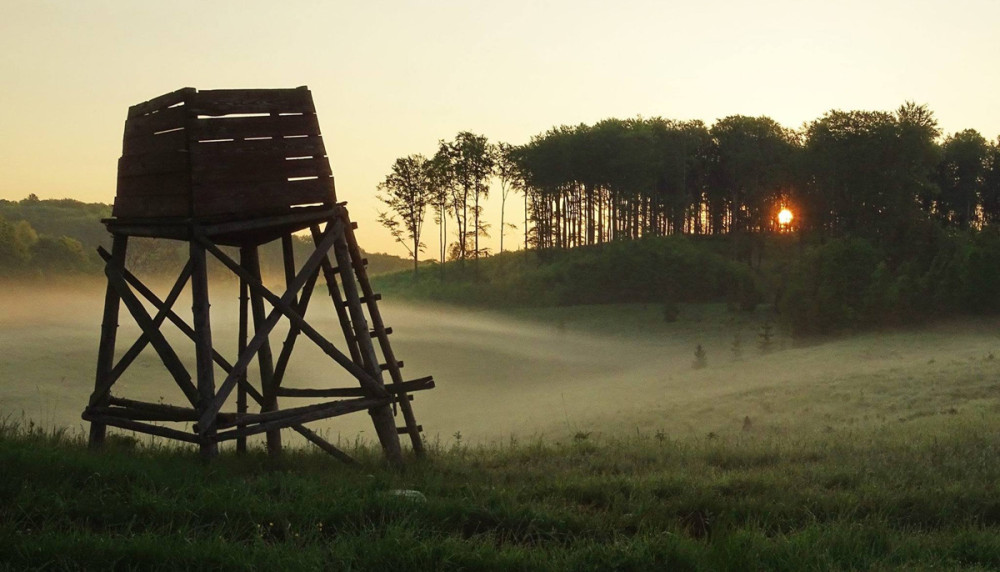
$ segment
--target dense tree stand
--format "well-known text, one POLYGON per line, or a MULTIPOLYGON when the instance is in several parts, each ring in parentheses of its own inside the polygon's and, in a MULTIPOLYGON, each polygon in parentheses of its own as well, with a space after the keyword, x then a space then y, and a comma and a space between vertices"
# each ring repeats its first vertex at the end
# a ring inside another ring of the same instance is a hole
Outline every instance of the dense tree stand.
POLYGON ((111 253, 102 250, 108 282, 95 388, 83 417, 91 423, 90 442, 96 446, 103 442, 106 425, 198 444, 204 456, 215 456, 219 442, 235 440, 240 451, 245 450, 247 436, 266 433, 268 451, 275 455, 282 449, 280 430, 290 428, 340 459, 349 460, 347 455, 305 426, 309 422, 367 410, 389 462, 402 462, 399 434, 409 435, 415 453, 422 454, 421 428, 416 422, 408 393, 435 386, 430 377, 405 382, 389 341, 390 330, 383 323, 377 304, 379 296, 372 291, 346 209, 339 205, 285 216, 209 225, 146 222, 106 221, 115 238, 111 253), (161 299, 123 265, 129 236, 158 236, 190 240, 190 257, 167 296, 161 299), (231 363, 213 346, 207 268, 208 255, 219 261, 240 280, 239 353, 231 363), (189 403, 182 406, 137 401, 113 396, 114 384, 147 345, 152 345, 189 403), (358 382, 356 387, 282 388, 282 383, 297 340, 304 335, 358 382), (320 276, 325 282, 344 335, 343 352, 304 319, 320 276), (258 256, 260 244, 281 239, 287 289, 279 295, 262 284, 258 256), (116 363, 116 329, 120 305, 124 305, 143 333, 116 363), (193 378, 160 328, 169 319, 195 346, 195 374, 193 378), (312 230, 316 250, 297 268, 291 251, 292 233, 307 229, 312 230), (194 324, 190 326, 172 307, 189 282, 194 324), (288 320, 288 329, 277 357, 271 351, 270 336, 281 319, 288 320), (277 398, 323 399, 320 403, 280 409, 277 398), (248 365, 258 362, 259 383, 253 383, 247 375, 248 365), (192 432, 152 422, 191 424, 192 432), (231 413, 222 410, 235 392, 236 409, 231 413), (219 246, 236 246, 239 254, 236 260, 219 246), (248 412, 247 396, 259 405, 259 412, 248 412), (393 411, 402 411, 403 426, 397 428, 393 411), (140 298, 158 311, 151 316, 140 298), (390 384, 383 382, 383 371, 389 372, 390 384), (225 376, 216 384, 217 369, 225 376))
POLYGON ((394 464, 403 462, 399 434, 409 435, 415 454, 425 452, 408 393, 434 387, 432 377, 404 381, 377 304, 344 202, 337 203, 332 175, 309 89, 287 89, 197 91, 188 87, 130 107, 127 119, 113 217, 103 221, 114 238, 111 252, 101 250, 108 279, 95 385, 83 418, 91 423, 90 443, 103 444, 107 426, 197 444, 206 458, 217 454, 219 443, 235 440, 237 452, 247 451, 247 437, 265 433, 268 452, 275 455, 282 450, 281 430, 290 428, 342 461, 351 459, 305 424, 367 410, 387 459, 394 464), (130 236, 184 241, 189 244, 189 257, 168 294, 162 299, 128 269, 126 253, 130 236), (146 346, 151 345, 188 403, 178 405, 121 398, 111 391, 146 346), (225 359, 226 350, 213 338, 208 263, 214 258, 239 281, 239 322, 236 360, 225 359), (292 388, 283 385, 297 339, 304 335, 338 366, 331 373, 347 371, 352 387, 292 388), (344 339, 340 349, 305 319, 319 278, 325 281, 344 339), (274 240, 281 242, 285 291, 272 292, 262 281, 259 247, 274 240), (143 332, 115 362, 119 315, 122 304, 143 332), (168 320, 194 345, 193 375, 161 329, 168 320), (310 231, 315 247, 299 267, 293 257, 293 234, 310 231), (188 323, 172 308, 189 283, 193 322, 188 323), (281 322, 288 324, 280 351, 272 353, 271 340, 281 322), (309 404, 281 409, 279 399, 309 399, 309 404), (258 379, 251 379, 247 368, 256 361, 258 379), (404 423, 398 428, 394 416, 401 411, 404 423), (233 411, 223 410, 230 401, 236 401, 233 411), (252 412, 248 398, 260 408, 252 412))

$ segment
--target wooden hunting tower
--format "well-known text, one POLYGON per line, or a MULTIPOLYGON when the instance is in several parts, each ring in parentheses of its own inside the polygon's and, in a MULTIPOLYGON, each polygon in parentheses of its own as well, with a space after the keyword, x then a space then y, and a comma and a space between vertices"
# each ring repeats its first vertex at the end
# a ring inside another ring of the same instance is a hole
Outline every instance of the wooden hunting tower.
POLYGON ((402 462, 399 434, 409 435, 415 452, 422 455, 423 447, 408 392, 434 387, 431 377, 404 382, 377 304, 380 297, 372 291, 352 224, 343 203, 337 203, 333 178, 309 89, 210 90, 182 89, 130 107, 127 117, 112 218, 103 221, 114 240, 111 252, 101 249, 108 281, 94 389, 82 417, 91 423, 90 442, 103 443, 107 425, 198 444, 205 456, 215 455, 219 442, 236 439, 238 451, 245 451, 247 436, 266 433, 269 452, 281 451, 280 429, 290 428, 340 459, 350 459, 304 424, 367 409, 389 462, 402 462), (130 236, 171 239, 188 243, 189 257, 169 293, 161 299, 126 267, 126 251, 130 236), (152 346, 189 403, 181 405, 144 402, 112 395, 113 386, 146 346, 152 346), (234 362, 225 359, 226 348, 213 342, 209 305, 208 253, 239 278, 239 334, 230 348, 238 353, 234 362), (358 382, 351 387, 283 388, 282 384, 295 342, 303 334, 358 382), (320 334, 304 317, 319 277, 325 280, 345 340, 339 347, 320 334), (259 246, 280 239, 286 290, 279 295, 262 285, 259 246), (143 333, 115 362, 119 305, 124 304, 143 333), (194 378, 160 329, 167 320, 194 344, 194 378), (293 258, 293 232, 310 231, 314 249, 298 268, 293 258), (191 326, 171 308, 189 281, 193 312, 191 326), (282 318, 288 321, 288 330, 276 361, 268 338, 282 318), (324 399, 318 403, 279 410, 278 397, 324 399), (248 379, 248 365, 257 360, 260 379, 248 379), (235 390, 235 411, 222 411, 235 390), (248 411, 247 395, 259 405, 259 411, 248 411), (400 410, 404 424, 397 428, 394 416, 400 410), (150 314, 140 297, 157 310, 150 314), (382 382, 386 370, 392 383, 382 382), (216 384, 216 367, 223 373, 216 384))

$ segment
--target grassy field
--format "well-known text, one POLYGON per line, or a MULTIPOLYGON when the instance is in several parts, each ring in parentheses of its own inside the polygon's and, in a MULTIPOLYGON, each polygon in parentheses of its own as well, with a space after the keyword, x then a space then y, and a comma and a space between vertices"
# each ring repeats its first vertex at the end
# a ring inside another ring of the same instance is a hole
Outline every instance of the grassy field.
POLYGON ((1000 564, 1000 503, 998 496, 997 423, 983 416, 957 413, 942 421, 925 418, 877 431, 802 438, 761 435, 675 440, 650 434, 618 439, 583 437, 564 443, 510 440, 506 445, 435 447, 426 463, 413 463, 401 472, 386 470, 370 450, 355 450, 364 460, 360 468, 347 468, 320 454, 297 452, 273 462, 258 454, 242 459, 228 455, 205 467, 188 451, 140 448, 127 441, 102 454, 88 451, 79 441, 5 427, 0 438, 0 457, 5 475, 0 484, 0 561, 10 568, 224 569, 611 570, 996 569, 1000 564))
MULTIPOLYGON (((682 305, 678 321, 666 323, 659 305, 600 306, 498 311, 473 311, 386 303, 384 311, 408 377, 433 374, 440 385, 414 402, 432 447, 429 459, 398 472, 386 469, 365 437, 372 432, 364 415, 322 429, 361 459, 361 467, 347 467, 311 449, 297 448, 275 461, 256 453, 240 459, 226 450, 218 462, 204 466, 191 451, 120 433, 109 450, 96 454, 83 446, 79 413, 91 386, 100 314, 99 287, 40 293, 0 295, 0 569, 204 569, 396 569, 655 570, 998 569, 1000 563, 1000 322, 966 319, 921 328, 800 342, 775 327, 767 352, 757 346, 769 313, 733 314, 718 305, 682 305), (696 346, 705 350, 704 367, 694 367, 696 346)), ((123 395, 155 399, 167 392, 155 355, 143 356, 123 395)), ((306 348, 289 373, 292 384, 315 385, 336 375, 306 348)), ((230 302, 222 293, 212 299, 218 341, 231 333, 230 302)))

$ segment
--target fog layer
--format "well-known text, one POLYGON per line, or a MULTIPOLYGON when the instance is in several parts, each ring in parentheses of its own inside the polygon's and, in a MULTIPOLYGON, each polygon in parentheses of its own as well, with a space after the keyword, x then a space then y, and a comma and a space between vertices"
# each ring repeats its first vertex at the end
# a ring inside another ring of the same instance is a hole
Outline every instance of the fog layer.
MULTIPOLYGON (((779 334, 770 353, 761 353, 756 344, 759 324, 750 319, 686 308, 678 324, 663 325, 657 306, 585 307, 543 311, 544 318, 523 310, 516 315, 403 304, 389 300, 380 305, 406 380, 433 374, 437 388, 415 394, 414 410, 428 440, 482 442, 537 438, 561 440, 588 433, 613 434, 628 432, 681 438, 751 430, 776 435, 807 431, 838 431, 941 414, 996 395, 1000 387, 1000 339, 996 322, 964 321, 904 332, 855 336, 799 347, 779 334), (694 349, 699 343, 705 348, 707 367, 694 369, 694 349)), ((103 299, 103 284, 85 283, 62 288, 7 288, 0 296, 0 416, 82 431, 80 414, 93 387, 103 299)), ((181 404, 183 399, 152 349, 147 348, 114 389, 117 396, 181 404)), ((286 379, 286 387, 352 386, 353 380, 306 338, 300 337, 286 379)), ((212 322, 215 347, 232 361, 236 346, 236 297, 232 287, 213 290, 212 322)), ((369 439, 374 432, 364 413, 319 423, 320 430, 335 440, 369 439)), ((307 318, 336 345, 343 346, 330 300, 315 296, 307 318)), ((119 357, 138 336, 138 329, 123 308, 117 350, 119 357)), ((191 372, 194 354, 187 340, 167 326, 163 327, 191 372)), ((181 316, 189 317, 190 301, 182 298, 174 308, 181 316)), ((277 354, 285 331, 279 329, 271 344, 277 354)), ((307 403, 283 398, 285 407, 307 403)), ((216 369, 217 383, 225 376, 216 369)))

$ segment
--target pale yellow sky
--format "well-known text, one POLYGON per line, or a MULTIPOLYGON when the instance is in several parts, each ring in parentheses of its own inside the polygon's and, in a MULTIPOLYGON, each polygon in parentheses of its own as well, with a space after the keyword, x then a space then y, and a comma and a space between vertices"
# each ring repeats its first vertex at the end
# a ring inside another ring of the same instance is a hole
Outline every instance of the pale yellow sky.
MULTIPOLYGON (((558 124, 592 123, 607 117, 655 116, 712 121, 731 114, 767 115, 792 128, 834 109, 893 109, 907 99, 930 105, 946 133, 973 127, 992 140, 1000 134, 1000 45, 998 0, 691 1, 585 0, 477 2, 471 1, 201 1, 145 2, 137 0, 65 1, 0 0, 0 155, 3 159, 0 199, 20 199, 33 192, 42 197, 112 202, 125 113, 129 105, 180 88, 311 87, 342 200, 348 200, 366 250, 405 253, 375 221, 375 188, 396 158, 414 153, 433 154, 438 140, 468 130, 517 145, 558 124)), ((486 213, 497 228, 499 196, 486 213)), ((428 229, 428 256, 436 252, 434 229, 428 229)), ((518 198, 507 212, 515 221, 521 218, 518 198)))

